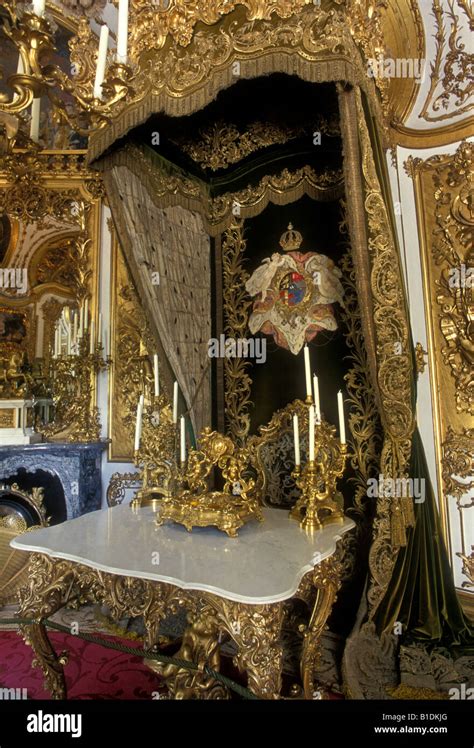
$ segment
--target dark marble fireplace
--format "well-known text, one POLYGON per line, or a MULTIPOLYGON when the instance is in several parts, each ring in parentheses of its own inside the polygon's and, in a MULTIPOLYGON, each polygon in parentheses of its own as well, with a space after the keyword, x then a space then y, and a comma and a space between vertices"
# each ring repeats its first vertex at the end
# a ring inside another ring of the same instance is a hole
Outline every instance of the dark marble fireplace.
POLYGON ((17 482, 21 490, 30 490, 34 486, 43 486, 47 511, 53 525, 100 508, 101 504, 101 454, 107 443, 86 444, 54 443, 42 443, 30 445, 0 446, 0 481, 9 485, 17 482))

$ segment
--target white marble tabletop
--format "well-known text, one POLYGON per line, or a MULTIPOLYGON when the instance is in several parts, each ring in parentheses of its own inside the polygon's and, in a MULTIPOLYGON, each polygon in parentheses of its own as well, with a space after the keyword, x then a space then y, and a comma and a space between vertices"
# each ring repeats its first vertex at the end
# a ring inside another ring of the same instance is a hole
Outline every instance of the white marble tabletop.
POLYGON ((341 523, 334 523, 310 536, 284 510, 263 508, 264 522, 252 521, 240 529, 236 538, 230 538, 215 528, 196 528, 190 533, 182 526, 167 522, 159 527, 155 525, 153 509, 149 507, 132 510, 129 505, 120 505, 109 509, 96 511, 57 525, 23 534, 11 541, 11 546, 20 550, 43 553, 51 557, 70 560, 110 573, 166 582, 185 589, 203 590, 228 599, 249 604, 271 603, 288 599, 295 593, 304 574, 320 562, 334 553, 337 540, 355 525, 348 517, 341 523))

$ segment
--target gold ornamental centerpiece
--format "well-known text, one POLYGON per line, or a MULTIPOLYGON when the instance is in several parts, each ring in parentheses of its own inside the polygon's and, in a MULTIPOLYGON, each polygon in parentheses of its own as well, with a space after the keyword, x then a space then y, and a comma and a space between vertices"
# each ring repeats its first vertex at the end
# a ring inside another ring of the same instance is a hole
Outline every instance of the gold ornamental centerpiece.
POLYGON ((237 448, 232 439, 206 427, 201 433, 198 440, 199 448, 190 450, 187 456, 184 435, 184 419, 181 419, 180 452, 180 463, 176 477, 176 490, 169 496, 164 498, 156 518, 156 523, 161 526, 167 519, 185 526, 189 532, 195 527, 215 526, 231 537, 235 537, 239 528, 252 519, 263 521, 263 516, 253 489, 256 484, 250 474, 251 470, 250 456, 246 448, 237 448), (211 473, 221 473, 223 484, 222 490, 210 490, 211 473))

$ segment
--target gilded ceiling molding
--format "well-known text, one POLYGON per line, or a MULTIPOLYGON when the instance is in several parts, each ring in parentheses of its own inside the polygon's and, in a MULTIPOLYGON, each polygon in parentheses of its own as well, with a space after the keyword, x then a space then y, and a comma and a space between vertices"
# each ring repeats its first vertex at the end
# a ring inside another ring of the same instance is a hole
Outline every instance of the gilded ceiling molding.
MULTIPOLYGON (((114 118, 109 125, 92 136, 90 141, 89 158, 93 161, 120 137, 159 110, 173 116, 186 115, 203 108, 221 91, 241 79, 249 79, 276 72, 288 73, 310 82, 331 82, 343 80, 362 87, 366 93, 379 123, 384 127, 388 142, 387 80, 383 78, 373 80, 367 74, 367 67, 360 50, 374 58, 384 49, 378 13, 373 11, 369 19, 369 0, 361 0, 361 6, 353 0, 346 0, 350 5, 350 24, 342 3, 338 3, 328 11, 308 3, 236 3, 236 11, 223 16, 212 2, 206 9, 208 29, 190 20, 182 34, 182 44, 173 39, 166 41, 154 26, 159 13, 138 4, 135 13, 143 13, 140 27, 132 21, 131 59, 139 66, 133 82, 134 96, 116 104, 114 118), (376 85, 382 100, 382 105, 376 93, 376 85)), ((191 10, 189 17, 194 20, 196 14, 191 10)))
POLYGON ((474 130, 474 117, 470 117, 460 122, 452 122, 443 126, 420 130, 413 128, 406 127, 398 121, 392 120, 391 125, 393 136, 393 140, 401 147, 419 149, 443 146, 471 137, 474 130))
MULTIPOLYGON (((418 0, 398 0, 394 2, 389 0, 381 11, 381 28, 385 44, 390 56, 395 59, 410 59, 424 61, 426 57, 425 30, 418 0)), ((391 115, 391 127, 405 122, 412 111, 419 93, 420 87, 415 77, 390 77, 387 94, 391 115)))
POLYGON ((154 203, 161 208, 176 205, 199 212, 202 216, 206 232, 212 236, 216 236, 230 226, 236 214, 242 218, 252 217, 262 212, 269 202, 284 205, 294 201, 306 194, 316 200, 327 201, 338 199, 343 195, 344 185, 342 170, 330 169, 318 174, 309 166, 305 166, 292 172, 285 168, 279 174, 263 176, 257 185, 247 187, 235 192, 229 192, 213 198, 209 196, 208 186, 203 182, 195 178, 191 179, 180 172, 166 173, 155 158, 153 153, 148 154, 134 145, 128 144, 118 151, 102 161, 101 171, 116 170, 126 167, 142 181, 154 203))
MULTIPOLYGON (((435 58, 431 66, 431 81, 429 90, 419 115, 419 117, 429 122, 439 122, 451 119, 467 113, 474 108, 474 84, 472 76, 473 55, 469 53, 462 41, 459 11, 455 4, 455 0, 447 0, 449 10, 443 10, 441 0, 433 0, 432 12, 435 19, 437 31, 435 36, 436 44, 436 51, 435 58), (446 16, 448 17, 449 29, 445 26, 446 16)), ((472 10, 470 20, 472 24, 472 10)))

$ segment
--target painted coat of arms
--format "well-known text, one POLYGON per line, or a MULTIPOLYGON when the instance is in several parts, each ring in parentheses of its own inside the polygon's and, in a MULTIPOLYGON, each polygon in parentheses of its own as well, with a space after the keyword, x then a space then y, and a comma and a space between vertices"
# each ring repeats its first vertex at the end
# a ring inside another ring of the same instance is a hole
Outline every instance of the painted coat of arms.
POLYGON ((340 281, 341 272, 331 259, 320 253, 299 251, 303 236, 290 223, 287 231, 280 237, 280 245, 285 253, 274 253, 270 258, 266 258, 250 277, 246 284, 246 290, 255 299, 252 313, 249 320, 249 328, 253 335, 259 331, 272 336, 278 345, 289 350, 294 354, 298 354, 305 342, 310 342, 322 329, 333 330, 338 329, 332 305, 336 302, 343 306, 343 288, 340 281))

